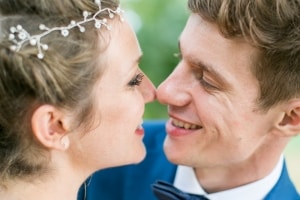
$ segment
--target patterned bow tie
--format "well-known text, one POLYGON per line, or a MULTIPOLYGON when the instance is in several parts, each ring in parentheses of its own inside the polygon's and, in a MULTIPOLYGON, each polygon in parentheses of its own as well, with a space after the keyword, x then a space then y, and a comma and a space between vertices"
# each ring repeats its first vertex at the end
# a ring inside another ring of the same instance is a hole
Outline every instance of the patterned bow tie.
POLYGON ((160 200, 209 200, 205 197, 200 195, 195 195, 186 193, 178 189, 171 184, 161 181, 157 181, 156 183, 152 185, 152 190, 156 197, 160 200))

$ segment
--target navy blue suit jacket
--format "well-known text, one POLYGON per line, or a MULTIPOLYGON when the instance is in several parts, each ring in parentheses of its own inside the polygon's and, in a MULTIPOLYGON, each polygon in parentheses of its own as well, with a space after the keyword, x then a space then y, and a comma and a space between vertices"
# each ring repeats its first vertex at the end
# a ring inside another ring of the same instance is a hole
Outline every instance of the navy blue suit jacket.
MULTIPOLYGON (((87 181, 88 185, 86 195, 86 200, 156 200, 151 190, 151 185, 157 180, 163 180, 172 183, 174 179, 176 170, 176 166, 167 161, 162 148, 165 135, 165 121, 148 121, 144 123, 145 133, 144 141, 147 149, 147 155, 143 162, 139 164, 113 168, 99 171, 92 175, 91 179, 87 181)), ((284 165, 281 176, 278 182, 265 198, 265 200, 300 200, 300 197, 290 179, 287 170, 286 165, 284 165)), ((84 200, 83 195, 83 189, 81 188, 78 196, 78 200, 84 200)))

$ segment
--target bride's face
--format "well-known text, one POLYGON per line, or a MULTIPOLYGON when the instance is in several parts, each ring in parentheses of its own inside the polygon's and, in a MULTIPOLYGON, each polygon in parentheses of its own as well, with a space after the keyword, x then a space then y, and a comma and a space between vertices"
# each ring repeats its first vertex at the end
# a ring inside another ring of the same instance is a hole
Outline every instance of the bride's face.
POLYGON ((141 127, 145 104, 155 99, 155 89, 152 83, 143 73, 139 67, 139 60, 141 59, 142 53, 135 34, 128 23, 126 21, 122 22, 114 20, 112 24, 112 28, 110 32, 110 42, 104 53, 101 53, 101 59, 105 58, 103 69, 103 73, 97 82, 93 90, 94 101, 96 112, 95 118, 98 123, 92 130, 84 134, 84 136, 79 138, 77 142, 77 148, 80 147, 80 152, 78 156, 82 157, 90 167, 103 168, 139 162, 144 158, 146 152, 143 142, 144 131, 141 127))

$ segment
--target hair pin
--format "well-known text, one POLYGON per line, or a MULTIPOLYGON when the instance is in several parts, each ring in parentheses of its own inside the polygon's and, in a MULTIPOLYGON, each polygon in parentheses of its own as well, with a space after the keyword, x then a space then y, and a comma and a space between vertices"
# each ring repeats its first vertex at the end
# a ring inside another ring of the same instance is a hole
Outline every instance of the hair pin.
MULTIPOLYGON (((86 23, 94 21, 94 25, 96 29, 100 29, 103 25, 110 31, 110 27, 107 23, 107 18, 101 19, 96 19, 97 16, 104 12, 108 12, 109 18, 112 19, 116 15, 121 16, 123 11, 119 6, 115 11, 109 8, 101 9, 101 0, 95 0, 95 3, 99 6, 99 10, 94 14, 87 11, 83 11, 83 20, 77 22, 74 20, 71 21, 69 25, 66 26, 49 28, 43 24, 39 24, 39 29, 44 32, 35 35, 31 35, 20 25, 10 27, 10 33, 8 39, 14 43, 14 45, 11 45, 10 48, 13 51, 18 52, 21 48, 27 44, 29 44, 32 46, 36 46, 38 51, 37 57, 40 59, 44 59, 44 51, 48 51, 48 45, 41 42, 41 39, 46 36, 55 31, 59 31, 63 37, 67 37, 69 35, 69 31, 77 26, 80 32, 85 32, 85 28, 83 25, 86 23)), ((122 16, 121 19, 123 21, 122 16)))

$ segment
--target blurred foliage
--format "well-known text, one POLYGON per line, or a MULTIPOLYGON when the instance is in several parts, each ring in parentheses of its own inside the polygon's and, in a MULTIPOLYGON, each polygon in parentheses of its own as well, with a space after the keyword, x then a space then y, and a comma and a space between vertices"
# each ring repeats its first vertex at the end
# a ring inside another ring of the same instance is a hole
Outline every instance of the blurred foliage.
MULTIPOLYGON (((188 16, 186 1, 180 0, 151 0, 147 1, 143 0, 124 0, 120 2, 125 11, 128 15, 128 19, 136 30, 137 36, 143 52, 143 59, 141 60, 140 67, 153 82, 156 87, 169 75, 176 65, 179 59, 174 57, 174 53, 178 53, 178 38, 184 26, 188 16)), ((167 118, 167 110, 166 106, 161 105, 156 101, 148 104, 147 103, 144 118, 147 119, 167 118)))

